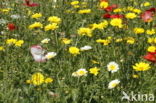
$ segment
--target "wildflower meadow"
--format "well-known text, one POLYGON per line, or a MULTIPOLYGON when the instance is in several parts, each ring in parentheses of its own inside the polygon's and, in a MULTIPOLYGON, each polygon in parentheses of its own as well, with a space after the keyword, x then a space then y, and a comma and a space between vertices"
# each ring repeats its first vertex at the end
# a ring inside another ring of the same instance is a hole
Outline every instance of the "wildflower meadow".
POLYGON ((156 103, 156 32, 156 0, 0 0, 0 103, 132 103, 156 103))

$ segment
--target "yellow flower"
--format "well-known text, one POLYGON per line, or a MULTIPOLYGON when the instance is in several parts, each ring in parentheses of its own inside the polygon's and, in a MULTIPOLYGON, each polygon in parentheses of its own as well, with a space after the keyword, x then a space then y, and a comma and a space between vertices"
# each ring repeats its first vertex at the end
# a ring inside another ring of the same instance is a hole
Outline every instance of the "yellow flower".
POLYGON ((133 11, 134 9, 134 7, 130 6, 128 6, 127 9, 127 11, 133 11))
POLYGON ((148 31, 147 29, 146 34, 151 35, 155 34, 155 30, 153 29, 149 30, 148 31))
POLYGON ((151 44, 154 43, 155 43, 155 38, 148 38, 148 41, 147 42, 151 44))
POLYGON ((95 60, 91 60, 92 63, 95 64, 101 64, 99 62, 95 60))
POLYGON ((78 13, 80 14, 84 14, 91 13, 91 9, 82 9, 84 10, 79 10, 78 13))
POLYGON ((0 9, 0 12, 6 13, 10 12, 11 8, 8 8, 4 9, 0 9))
POLYGON ((118 13, 118 12, 122 12, 122 9, 120 8, 116 8, 118 9, 114 9, 113 12, 118 13))
POLYGON ((84 35, 91 37, 92 37, 92 30, 89 28, 81 27, 83 28, 79 28, 78 30, 78 34, 83 36, 84 35))
POLYGON ((43 24, 40 23, 40 22, 36 22, 30 25, 29 26, 28 28, 30 29, 39 28, 43 28, 43 24))
POLYGON ((29 84, 31 83, 31 80, 26 80, 26 83, 29 84))
POLYGON ((105 46, 109 44, 111 41, 108 39, 99 39, 95 41, 98 43, 103 43, 104 46, 105 44, 105 46))
POLYGON ((138 78, 139 76, 135 74, 131 76, 134 78, 138 78))
POLYGON ((140 34, 144 33, 144 29, 142 28, 135 28, 133 29, 134 33, 139 34, 140 34))
POLYGON ((146 2, 142 4, 144 5, 142 6, 145 6, 146 7, 151 5, 150 2, 146 2))
POLYGON ((134 13, 128 13, 124 16, 129 19, 133 19, 137 17, 138 16, 134 13))
POLYGON ((119 43, 117 42, 122 42, 124 40, 121 38, 119 38, 114 41, 116 42, 119 43))
POLYGON ((114 26, 121 28, 123 27, 122 23, 122 19, 118 18, 115 18, 111 20, 110 23, 113 27, 114 26))
POLYGON ((48 18, 48 21, 54 23, 58 23, 58 25, 61 21, 61 18, 60 18, 56 16, 52 16, 48 18))
POLYGON ((134 44, 135 43, 135 39, 132 37, 128 37, 127 39, 127 43, 130 44, 134 44))
POLYGON ((92 23, 92 29, 91 27, 92 30, 99 29, 103 29, 107 27, 108 25, 108 23, 105 19, 104 21, 98 24, 94 23, 93 25, 92 23))
POLYGON ((156 47, 154 46, 149 46, 147 49, 148 52, 155 52, 156 51, 156 47))
POLYGON ((3 46, 0 46, 0 51, 4 51, 5 50, 3 46))
POLYGON ((79 48, 75 47, 70 47, 69 49, 69 53, 74 54, 72 55, 76 55, 80 54, 80 52, 79 48))
POLYGON ((23 40, 18 40, 17 42, 16 40, 15 46, 21 47, 24 42, 23 40))
POLYGON ((6 42, 6 44, 10 45, 15 44, 17 40, 12 38, 11 39, 7 39, 6 42))
POLYGON ((31 79, 32 83, 32 84, 36 85, 40 85, 44 83, 44 76, 40 73, 36 73, 32 75, 32 81, 31 79))
POLYGON ((96 67, 92 68, 89 69, 90 73, 96 76, 99 72, 100 69, 96 67))
POLYGON ((45 26, 44 30, 47 31, 52 30, 52 31, 60 27, 55 23, 51 23, 53 24, 47 24, 49 25, 45 26))
POLYGON ((45 83, 52 83, 53 81, 53 79, 51 78, 46 78, 45 81, 45 83))
POLYGON ((72 6, 75 8, 79 8, 81 6, 77 5, 72 6))
POLYGON ((101 4, 99 5, 101 9, 102 8, 107 8, 109 4, 108 3, 108 2, 103 1, 99 3, 101 4))
POLYGON ((151 68, 149 64, 148 63, 140 62, 138 64, 137 62, 134 66, 133 64, 133 69, 137 71, 146 71, 150 69, 151 68))
POLYGON ((133 9, 133 13, 134 12, 138 14, 142 13, 141 12, 141 10, 139 9, 135 9, 137 8, 133 9))
POLYGON ((70 44, 72 40, 71 40, 67 38, 63 38, 62 41, 64 44, 70 44))
POLYGON ((42 17, 42 14, 40 13, 36 13, 32 15, 31 18, 35 18, 36 19, 42 17))
POLYGON ((79 1, 72 1, 70 4, 74 6, 74 5, 78 5, 79 3, 79 1))

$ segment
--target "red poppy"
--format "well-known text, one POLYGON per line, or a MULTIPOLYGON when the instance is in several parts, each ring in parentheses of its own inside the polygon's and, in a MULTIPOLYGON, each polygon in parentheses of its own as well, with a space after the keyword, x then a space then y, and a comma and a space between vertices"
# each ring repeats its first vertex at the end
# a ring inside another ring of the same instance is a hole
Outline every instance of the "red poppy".
POLYGON ((147 60, 155 63, 156 61, 156 52, 148 52, 143 58, 147 60))
POLYGON ((103 10, 107 11, 105 12, 109 12, 114 11, 112 10, 118 7, 116 4, 112 4, 114 5, 109 6, 103 10))
POLYGON ((16 27, 13 23, 9 23, 7 26, 10 31, 12 31, 16 29, 16 27))
POLYGON ((156 12, 156 8, 151 8, 145 11, 156 12))
POLYGON ((25 2, 23 5, 30 7, 40 6, 38 5, 40 4, 34 3, 30 3, 30 1, 28 0, 24 0, 25 2))
POLYGON ((112 15, 108 13, 107 13, 103 15, 103 18, 123 18, 124 16, 125 15, 119 14, 112 14, 112 15))

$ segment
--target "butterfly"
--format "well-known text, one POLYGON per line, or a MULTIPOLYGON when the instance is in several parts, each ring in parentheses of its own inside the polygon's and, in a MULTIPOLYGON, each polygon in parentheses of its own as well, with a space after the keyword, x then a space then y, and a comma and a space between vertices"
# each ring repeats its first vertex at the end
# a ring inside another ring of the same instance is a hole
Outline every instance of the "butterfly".
POLYGON ((45 56, 44 53, 45 55, 45 50, 39 45, 33 45, 32 47, 31 45, 30 51, 32 55, 34 60, 37 62, 45 62, 46 60, 45 56))

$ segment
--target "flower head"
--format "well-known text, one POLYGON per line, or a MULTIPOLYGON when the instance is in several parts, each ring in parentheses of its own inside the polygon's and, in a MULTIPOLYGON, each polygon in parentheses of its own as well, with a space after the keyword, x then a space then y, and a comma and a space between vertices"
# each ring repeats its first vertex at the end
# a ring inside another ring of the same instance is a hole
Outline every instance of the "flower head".
POLYGON ((85 70, 87 69, 82 68, 78 70, 77 71, 72 73, 72 76, 76 77, 87 76, 88 71, 85 70))
POLYGON ((123 27, 122 23, 122 19, 118 18, 115 18, 111 20, 110 23, 113 27, 114 26, 121 28, 123 27))
POLYGON ((30 25, 29 24, 29 29, 39 28, 43 28, 43 24, 40 23, 40 22, 36 22, 34 23, 30 25))
POLYGON ((80 48, 81 51, 84 51, 92 49, 92 47, 87 45, 85 46, 80 48))
POLYGON ((76 55, 80 54, 80 52, 79 48, 75 47, 70 47, 69 50, 70 53, 74 55, 76 55))
POLYGON ((53 81, 53 79, 49 77, 50 78, 46 78, 44 82, 47 83, 52 83, 53 81))
POLYGON ((84 35, 91 37, 92 37, 92 30, 89 28, 81 27, 83 28, 79 28, 78 30, 78 34, 83 36, 84 35))
POLYGON ((36 13, 32 15, 31 18, 35 18, 36 19, 42 17, 42 14, 40 13, 36 13))
POLYGON ((92 68, 90 68, 89 71, 90 73, 96 76, 99 72, 100 69, 96 67, 92 68))
POLYGON ((48 52, 45 56, 46 59, 50 59, 55 57, 57 54, 58 53, 52 52, 48 52))
POLYGON ((107 70, 111 72, 112 73, 117 72, 119 69, 119 65, 115 62, 111 62, 107 64, 107 70))
POLYGON ((48 24, 47 27, 46 25, 44 29, 46 30, 44 31, 54 30, 60 27, 55 23, 51 23, 53 24, 48 24))
POLYGON ((52 16, 48 18, 48 21, 52 23, 57 23, 58 25, 61 21, 61 18, 60 18, 56 16, 52 16))
POLYGON ((137 62, 134 66, 133 64, 133 69, 137 71, 146 71, 150 69, 151 68, 149 64, 148 63, 140 62, 138 64, 137 62))
POLYGON ((32 83, 32 84, 36 85, 40 85, 44 83, 44 76, 40 73, 36 73, 32 75, 32 81, 31 79, 32 83))
POLYGON ((111 89, 115 88, 118 84, 119 86, 120 81, 118 79, 114 79, 116 80, 112 80, 108 85, 108 88, 111 89))

